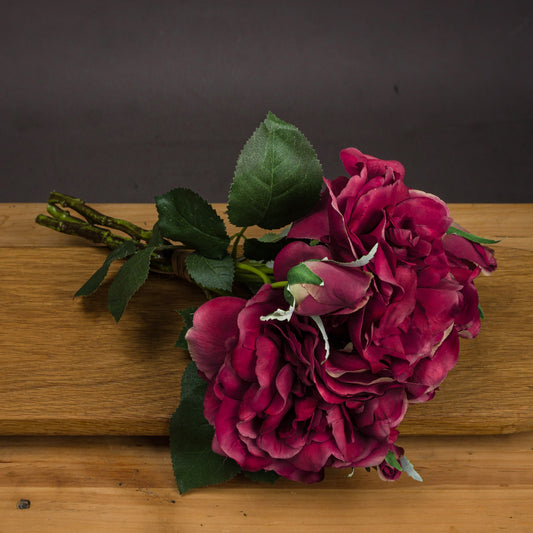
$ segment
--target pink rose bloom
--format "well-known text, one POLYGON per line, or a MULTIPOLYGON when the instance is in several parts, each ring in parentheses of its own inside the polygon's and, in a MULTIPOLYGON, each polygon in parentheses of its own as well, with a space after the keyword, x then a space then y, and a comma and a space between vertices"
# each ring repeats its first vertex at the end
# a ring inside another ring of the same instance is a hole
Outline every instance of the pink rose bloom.
POLYGON ((479 333, 481 325, 478 304, 478 294, 473 281, 482 271, 486 276, 493 272, 497 266, 492 250, 480 244, 472 242, 458 235, 450 234, 443 237, 443 244, 451 272, 456 280, 462 284, 462 305, 460 311, 455 319, 455 327, 461 337, 473 338, 479 333))
POLYGON ((341 159, 351 178, 340 176, 333 181, 325 180, 327 188, 314 212, 294 223, 289 234, 289 238, 303 238, 316 239, 328 246, 336 261, 352 261, 367 253, 375 243, 387 243, 396 254, 408 260, 425 256, 431 249, 431 243, 444 235, 451 222, 446 204, 433 195, 408 188, 403 182, 404 170, 402 165, 395 161, 383 161, 363 154, 354 147, 341 151, 341 159))
POLYGON ((245 471, 272 470, 289 479, 311 483, 323 479, 324 467, 346 467, 375 466, 381 463, 397 437, 397 427, 405 414, 407 403, 404 388, 388 380, 387 387, 377 386, 366 361, 361 360, 359 369, 353 366, 345 372, 359 374, 344 387, 338 375, 328 380, 326 369, 333 372, 341 357, 335 350, 327 364, 323 364, 325 352, 323 340, 311 318, 294 314, 289 322, 261 319, 285 304, 281 291, 265 284, 256 295, 249 300, 232 297, 219 297, 205 303, 195 313, 192 327, 186 336, 192 358, 208 385, 204 403, 204 413, 207 420, 216 429, 212 445, 214 452, 233 458, 245 471))
MULTIPOLYGON (((308 289, 306 298, 302 298, 296 311, 304 315, 308 305, 310 310, 326 316, 324 320, 329 329, 345 330, 343 334, 351 341, 352 353, 343 359, 347 369, 352 361, 366 361, 369 372, 382 379, 388 379, 404 386, 410 402, 431 400, 437 388, 456 363, 459 350, 458 334, 474 337, 480 329, 477 293, 472 281, 481 270, 492 271, 495 267, 494 257, 487 248, 445 233, 452 222, 446 204, 436 196, 408 188, 403 182, 404 170, 400 162, 384 161, 363 154, 354 148, 341 151, 341 158, 350 176, 325 181, 326 189, 313 212, 293 224, 288 236, 294 239, 311 239, 320 241, 319 246, 309 246, 302 242, 293 242, 281 251, 274 264, 275 279, 281 280, 291 266, 303 260, 324 257, 342 263, 350 263, 366 255, 377 244, 377 252, 371 261, 361 268, 339 272, 336 282, 332 264, 325 262, 321 268, 325 286, 308 289), (371 280, 362 297, 363 280, 355 272, 370 274, 371 280)), ((345 372, 343 382, 348 382, 356 373, 345 372)))

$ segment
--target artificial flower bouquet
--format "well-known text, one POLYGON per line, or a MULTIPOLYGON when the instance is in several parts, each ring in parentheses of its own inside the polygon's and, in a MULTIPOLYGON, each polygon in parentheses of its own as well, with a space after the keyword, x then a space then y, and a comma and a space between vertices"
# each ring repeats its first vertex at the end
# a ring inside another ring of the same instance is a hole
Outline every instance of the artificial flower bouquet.
POLYGON ((159 219, 151 230, 101 214, 78 199, 51 192, 47 213, 36 218, 38 223, 60 231, 106 244, 112 250, 104 263, 76 294, 84 297, 98 289, 114 260, 126 259, 109 288, 109 309, 118 322, 130 299, 146 279, 150 269, 184 278, 204 289, 208 301, 198 308, 181 310, 185 325, 176 345, 188 350, 192 360, 183 374, 180 403, 170 422, 170 449, 179 492, 229 479, 241 471, 252 480, 273 482, 280 476, 306 483, 320 482, 326 467, 345 468, 350 476, 356 468, 376 469, 382 480, 395 480, 404 472, 422 481, 397 442, 400 424, 410 404, 429 401, 457 361, 460 337, 474 338, 479 332, 482 315, 474 280, 481 272, 490 273, 497 267, 489 241, 466 232, 451 220, 446 204, 434 195, 409 188, 404 182, 404 168, 399 162, 378 159, 349 147, 339 154, 348 175, 326 180, 312 146, 299 130, 270 113, 247 142, 239 156, 227 206, 228 219, 239 230, 230 237, 223 221, 209 204, 190 189, 178 188, 155 198, 159 219), (245 236, 250 225, 270 230, 258 239, 245 236))

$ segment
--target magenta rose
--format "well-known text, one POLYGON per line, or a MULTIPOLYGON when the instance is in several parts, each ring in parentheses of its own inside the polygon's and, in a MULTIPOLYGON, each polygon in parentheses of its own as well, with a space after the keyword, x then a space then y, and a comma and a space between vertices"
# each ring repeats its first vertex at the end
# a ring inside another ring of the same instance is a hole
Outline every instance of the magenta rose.
POLYGON ((361 360, 359 370, 354 365, 344 373, 358 374, 344 389, 339 375, 326 382, 326 369, 333 372, 341 357, 335 350, 328 365, 323 364, 325 353, 323 339, 311 318, 294 314, 289 322, 262 319, 285 304, 282 292, 265 285, 249 300, 232 297, 218 297, 204 304, 195 313, 192 327, 186 336, 191 355, 201 374, 208 383, 204 404, 205 418, 216 428, 212 446, 215 452, 233 458, 245 471, 272 470, 283 476, 297 481, 314 482, 322 479, 325 467, 345 467, 376 466, 382 462, 398 435, 397 427, 405 413, 407 402, 403 387, 388 380, 385 388, 373 382, 379 379, 369 373, 367 361, 361 360))
MULTIPOLYGON (((293 242, 281 251, 274 264, 275 279, 281 280, 291 266, 312 254, 316 260, 321 256, 342 263, 350 263, 367 255, 376 244, 378 250, 370 262, 357 270, 372 276, 364 297, 355 305, 356 298, 342 299, 342 294, 351 292, 347 274, 338 282, 332 272, 323 287, 315 287, 301 300, 302 309, 313 296, 311 310, 323 315, 334 314, 343 315, 324 319, 329 327, 344 328, 353 348, 351 356, 344 359, 347 366, 353 360, 364 359, 368 365, 368 371, 381 379, 388 379, 405 387, 410 402, 421 402, 432 398, 437 388, 457 361, 459 346, 457 335, 474 336, 479 329, 479 315, 476 290, 472 281, 482 268, 489 271, 495 267, 493 256, 486 248, 446 234, 451 222, 446 204, 436 196, 408 188, 403 182, 404 174, 403 166, 399 162, 379 160, 352 148, 341 151, 341 158, 351 177, 340 177, 332 181, 325 180, 326 188, 317 207, 307 216, 294 223, 289 233, 290 238, 319 240, 319 246, 310 246, 302 242, 293 242)), ((344 381, 354 375, 346 371, 344 381)))
POLYGON ((300 241, 296 241, 283 248, 276 258, 274 265, 274 277, 281 281, 287 279, 289 270, 301 263, 320 278, 323 283, 319 285, 306 283, 291 285, 290 289, 296 304, 295 312, 301 315, 310 316, 317 315, 321 316, 330 314, 339 315, 352 313, 364 306, 370 297, 369 289, 372 278, 371 274, 360 269, 347 266, 328 261, 330 254, 328 249, 324 246, 310 246, 300 241))
POLYGON ((450 234, 443 237, 443 245, 451 271, 455 279, 462 284, 462 303, 460 310, 455 318, 455 328, 462 337, 472 338, 478 335, 481 326, 478 303, 478 294, 473 281, 482 271, 486 276, 493 272, 497 266, 492 250, 480 244, 470 241, 460 235, 450 234))
POLYGON ((350 174, 349 178, 342 176, 332 181, 325 180, 326 188, 318 205, 311 214, 294 223, 288 236, 292 238, 316 239, 327 246, 336 261, 352 261, 367 253, 375 243, 387 244, 398 257, 408 261, 425 257, 431 252, 432 242, 443 237, 451 222, 446 204, 436 196, 408 188, 403 182, 404 173, 402 164, 394 161, 383 161, 363 154, 353 147, 341 151, 341 159, 350 174))
MULTIPOLYGON (((389 464, 388 462, 384 461, 377 467, 377 470, 380 478, 384 481, 396 481, 401 475, 402 471, 389 464)), ((394 446, 391 450, 395 457, 398 462, 404 454, 404 449, 398 446, 394 446)))

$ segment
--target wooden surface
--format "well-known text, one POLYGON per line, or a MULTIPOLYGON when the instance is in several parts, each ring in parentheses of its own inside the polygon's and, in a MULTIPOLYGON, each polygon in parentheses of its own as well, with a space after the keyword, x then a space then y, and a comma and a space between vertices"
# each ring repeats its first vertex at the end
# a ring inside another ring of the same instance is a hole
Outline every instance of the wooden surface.
POLYGON ((280 479, 273 485, 257 485, 241 477, 213 488, 196 489, 180 497, 175 489, 166 440, 159 438, 133 437, 78 438, 68 437, 5 437, 0 440, 0 532, 5 533, 111 532, 184 533, 210 532, 217 533, 308 533, 389 532, 393 533, 440 532, 487 533, 504 531, 525 533, 533 531, 533 433, 502 436, 454 437, 406 437, 403 443, 425 482, 419 483, 405 477, 394 483, 380 482, 375 472, 358 471, 351 479, 346 477, 347 471, 329 469, 323 483, 307 486, 280 479), (16 509, 19 500, 30 500, 30 509, 16 509))
MULTIPOLYGON (((359 471, 349 479, 346 470, 328 470, 324 483, 306 486, 283 480, 271 485, 257 485, 241 477, 221 485, 178 495, 172 474, 166 437, 109 435, 166 435, 168 419, 179 399, 178 379, 186 357, 173 347, 181 323, 172 309, 202 302, 202 294, 177 281, 155 276, 135 297, 118 327, 105 311, 105 293, 81 300, 72 300, 72 295, 105 258, 105 253, 75 238, 63 236, 35 225, 32 219, 45 208, 41 205, 0 205, 0 489, 0 533, 169 532, 289 532, 304 533, 385 532, 533 532, 533 386, 533 338, 529 311, 533 297, 533 205, 453 205, 455 220, 472 231, 490 237, 508 237, 496 247, 499 269, 492 277, 480 279, 478 285, 487 317, 479 339, 463 343, 460 360, 433 402, 411 407, 399 441, 425 481, 420 484, 405 476, 395 483, 381 482, 374 472, 359 471), (513 433, 483 436, 479 433, 513 433), (108 436, 66 436, 91 434, 108 436)), ((104 211, 150 226, 156 215, 150 206, 108 205, 104 211)))
MULTIPOLYGON (((100 290, 94 296, 73 300, 72 295, 102 262, 106 251, 87 244, 84 240, 59 234, 33 223, 36 214, 44 212, 44 206, 33 204, 0 205, 0 322, 0 434, 9 435, 31 434, 166 435, 169 417, 179 402, 179 379, 187 360, 186 354, 173 347, 182 324, 175 310, 202 303, 202 292, 183 282, 164 276, 154 276, 133 298, 121 322, 117 325, 106 309, 106 290, 100 290)), ((510 433, 533 429, 533 329, 530 324, 533 295, 533 205, 451 205, 452 214, 459 223, 471 231, 485 236, 505 239, 495 247, 499 268, 491 277, 480 276, 477 284, 486 317, 479 338, 462 342, 459 362, 442 386, 435 399, 425 404, 411 406, 401 429, 402 434, 484 434, 510 433)), ((111 204, 99 207, 108 214, 126 218, 150 228, 156 216, 154 206, 111 204)))

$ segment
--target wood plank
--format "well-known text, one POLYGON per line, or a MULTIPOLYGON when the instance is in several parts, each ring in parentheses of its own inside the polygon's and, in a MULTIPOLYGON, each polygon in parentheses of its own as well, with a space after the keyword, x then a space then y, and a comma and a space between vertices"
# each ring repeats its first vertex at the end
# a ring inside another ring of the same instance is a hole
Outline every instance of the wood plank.
MULTIPOLYGON (((533 251, 533 204, 449 204, 451 216, 461 225, 473 233, 492 238, 505 238, 497 247, 518 247, 533 251)), ((60 234, 38 225, 34 221, 37 214, 46 214, 46 204, 32 203, 21 203, 5 204, 0 203, 0 246, 27 247, 37 246, 42 247, 66 247, 77 246, 84 247, 91 244, 79 238, 60 234)), ((97 203, 90 206, 111 216, 128 220, 150 229, 158 218, 154 204, 103 204, 97 203)), ((214 204, 215 209, 227 223, 225 204, 214 204)), ((251 236, 260 235, 263 230, 251 227, 249 231, 251 236)), ((230 231, 236 228, 228 224, 230 231)))
POLYGON ((241 477, 217 486, 194 490, 180 497, 175 488, 167 445, 164 439, 136 438, 38 438, 4 437, 0 441, 0 530, 8 532, 91 532, 96 531, 125 532, 247 532, 255 530, 262 532, 334 532, 416 531, 441 532, 459 531, 478 532, 505 530, 520 532, 531 531, 533 491, 533 432, 510 436, 460 437, 403 437, 402 444, 425 481, 420 484, 405 476, 393 484, 380 481, 374 472, 357 471, 354 477, 346 478, 347 471, 329 469, 323 483, 306 486, 282 479, 272 485, 257 485, 241 477), (30 500, 30 509, 16 509, 20 499, 30 500))
MULTIPOLYGON (((37 215, 46 213, 46 204, 32 203, 23 203, 5 204, 0 203, 0 246, 25 247, 37 246, 42 247, 75 247, 98 246, 75 236, 64 235, 41 226, 34 222, 37 215)), ((157 220, 157 212, 154 204, 106 204, 94 203, 91 207, 113 217, 130 221, 149 230, 157 220)), ((214 204, 215 210, 224 220, 230 232, 237 229, 227 221, 226 204, 214 204)), ((259 236, 265 231, 253 227, 248 230, 247 236, 259 236)))
MULTIPOLYGON (((39 227, 51 240, 41 247, 39 238, 28 230, 27 240, 18 229, 20 220, 34 220, 34 204, 3 208, 10 213, 0 227, 0 323, 0 434, 94 434, 163 435, 167 433, 168 420, 179 400, 179 378, 187 361, 186 355, 173 347, 182 324, 174 310, 203 302, 202 292, 177 280, 155 275, 133 299, 122 321, 117 325, 106 311, 105 290, 85 299, 72 300, 72 295, 105 258, 105 250, 90 248, 79 238, 74 245, 64 246, 64 236, 39 227)), ((427 404, 411 406, 401 430, 404 435, 510 433, 533 429, 533 330, 529 321, 530 303, 533 299, 533 251, 528 240, 533 233, 533 208, 524 204, 512 209, 508 206, 452 206, 472 223, 459 222, 472 231, 495 237, 512 235, 496 246, 499 268, 493 276, 480 278, 477 284, 487 318, 478 339, 463 342, 459 363, 442 386, 436 398, 427 404)), ((104 210, 140 222, 149 220, 146 206, 123 206, 104 210)))

